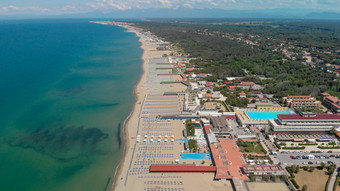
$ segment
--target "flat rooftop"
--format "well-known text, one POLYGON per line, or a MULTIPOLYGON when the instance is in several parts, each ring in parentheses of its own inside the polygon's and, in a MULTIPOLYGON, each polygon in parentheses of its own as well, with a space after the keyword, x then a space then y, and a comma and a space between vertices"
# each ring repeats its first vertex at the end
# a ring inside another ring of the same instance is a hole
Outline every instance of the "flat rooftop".
POLYGON ((238 146, 237 145, 236 139, 230 139, 220 138, 218 143, 217 143, 210 145, 213 157, 216 167, 216 173, 215 178, 220 179, 227 179, 238 178, 241 180, 249 180, 249 179, 241 170, 242 166, 247 164, 238 146))
POLYGON ((304 117, 298 114, 294 114, 286 115, 282 114, 277 116, 283 120, 334 120, 332 119, 340 120, 340 116, 335 114, 318 114, 312 117, 304 117))

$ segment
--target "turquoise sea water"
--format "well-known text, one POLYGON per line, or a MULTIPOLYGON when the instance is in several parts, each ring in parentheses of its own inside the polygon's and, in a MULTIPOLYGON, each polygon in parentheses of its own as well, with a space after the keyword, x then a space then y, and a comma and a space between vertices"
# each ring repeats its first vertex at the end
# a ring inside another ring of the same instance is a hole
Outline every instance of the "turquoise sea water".
POLYGON ((0 21, 0 190, 10 191, 14 190, 37 191, 81 190, 96 191, 108 190, 111 186, 114 172, 122 154, 122 147, 120 137, 121 132, 120 128, 132 109, 134 101, 133 88, 140 78, 142 65, 140 43, 134 33, 126 33, 121 27, 101 25, 90 23, 86 20, 27 20, 23 21, 0 21))
POLYGON ((253 119, 277 119, 277 115, 282 114, 292 114, 289 112, 248 112, 248 115, 253 119))

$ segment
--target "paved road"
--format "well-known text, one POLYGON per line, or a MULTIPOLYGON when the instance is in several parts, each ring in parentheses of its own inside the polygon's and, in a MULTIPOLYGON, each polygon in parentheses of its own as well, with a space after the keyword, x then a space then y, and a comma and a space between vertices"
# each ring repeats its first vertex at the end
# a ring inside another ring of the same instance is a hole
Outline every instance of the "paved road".
POLYGON ((336 179, 336 175, 339 173, 335 170, 335 171, 332 176, 328 187, 328 191, 333 191, 334 184, 336 179))

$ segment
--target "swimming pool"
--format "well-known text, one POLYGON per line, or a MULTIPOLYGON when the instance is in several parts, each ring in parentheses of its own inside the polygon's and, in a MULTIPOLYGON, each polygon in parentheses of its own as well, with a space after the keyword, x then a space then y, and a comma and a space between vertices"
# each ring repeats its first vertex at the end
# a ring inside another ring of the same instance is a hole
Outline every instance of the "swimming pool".
POLYGON ((248 112, 248 115, 253 119, 277 119, 277 115, 282 114, 292 114, 289 112, 248 112))
POLYGON ((181 159, 211 159, 211 154, 209 153, 182 153, 181 155, 181 159))

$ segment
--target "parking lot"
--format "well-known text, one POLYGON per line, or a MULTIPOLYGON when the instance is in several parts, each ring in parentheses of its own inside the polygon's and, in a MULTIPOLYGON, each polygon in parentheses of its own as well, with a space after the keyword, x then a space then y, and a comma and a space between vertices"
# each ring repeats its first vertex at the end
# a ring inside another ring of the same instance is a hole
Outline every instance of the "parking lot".
POLYGON ((278 159, 279 162, 285 166, 296 165, 317 165, 321 163, 321 162, 328 163, 335 163, 338 167, 340 164, 340 151, 330 153, 326 151, 319 153, 304 152, 298 151, 294 151, 292 152, 278 153, 274 158, 278 159), (303 159, 303 156, 307 156, 308 155, 312 155, 315 157, 312 159, 303 159), (292 157, 293 155, 294 159, 292 157), (307 163, 310 162, 310 164, 307 163))
POLYGON ((275 136, 278 140, 288 140, 301 139, 305 139, 322 140, 332 140, 332 136, 328 134, 279 134, 275 136))

